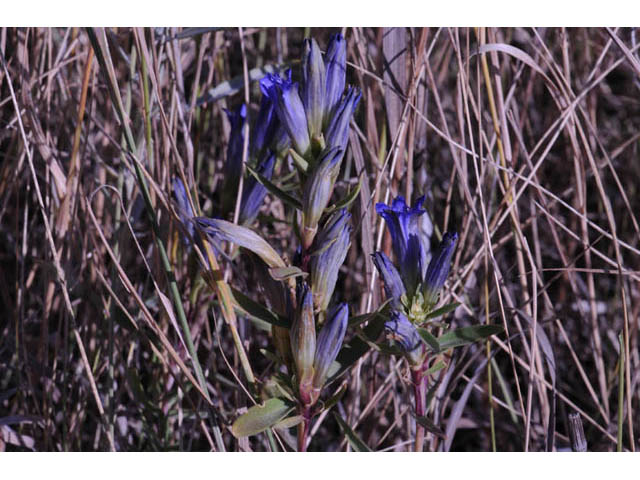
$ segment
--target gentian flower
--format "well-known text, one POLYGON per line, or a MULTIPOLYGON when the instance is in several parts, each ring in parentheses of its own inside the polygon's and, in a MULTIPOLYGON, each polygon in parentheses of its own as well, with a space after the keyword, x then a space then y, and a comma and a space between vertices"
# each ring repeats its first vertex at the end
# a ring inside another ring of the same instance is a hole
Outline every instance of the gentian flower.
POLYGON ((421 338, 416 328, 407 318, 403 313, 393 310, 389 319, 385 324, 385 330, 407 357, 411 363, 418 364, 421 356, 421 338))
MULTIPOLYGON (((244 187, 239 218, 239 222, 244 225, 251 225, 255 220, 261 206, 267 193, 267 189, 252 175, 247 181, 244 187)), ((272 178, 276 157, 272 152, 266 152, 266 157, 257 166, 256 171, 264 177, 270 180, 272 178)))
POLYGON ((302 84, 301 95, 306 115, 309 135, 313 138, 318 137, 322 131, 322 124, 323 120, 326 89, 325 65, 323 61, 321 52, 315 40, 305 39, 304 48, 302 59, 302 84))
POLYGON ((354 87, 349 87, 345 96, 339 104, 335 108, 330 118, 325 136, 325 140, 327 147, 338 147, 345 151, 348 143, 349 123, 359 101, 361 96, 360 90, 354 87))
POLYGON ((324 120, 324 124, 327 124, 335 107, 339 102, 342 97, 345 85, 346 67, 346 43, 342 35, 338 34, 331 37, 325 56, 326 84, 325 113, 324 120))
POLYGON ((270 84, 266 88, 267 93, 274 105, 279 119, 290 138, 294 147, 300 155, 304 156, 310 146, 310 142, 305 109, 298 92, 298 84, 290 81, 290 76, 287 78, 283 78, 278 75, 273 75, 269 74, 267 77, 270 84))
POLYGON ((449 273, 451 260, 455 247, 458 238, 458 234, 454 232, 446 232, 443 236, 442 240, 435 252, 428 266, 423 283, 423 294, 426 305, 434 306, 437 302, 439 294, 449 273))
POLYGON ((316 253, 312 253, 310 265, 310 281, 314 298, 314 304, 317 310, 325 311, 332 297, 337 280, 339 270, 345 259, 349 248, 351 231, 350 220, 351 216, 345 208, 332 214, 314 240, 313 249, 316 253))
POLYGON ((178 176, 172 180, 173 193, 177 203, 177 212, 184 228, 185 228, 188 233, 188 237, 183 235, 182 240, 185 245, 190 245, 190 239, 194 238, 194 226, 190 219, 194 217, 194 214, 184 185, 182 181, 178 176))
POLYGON ((306 403, 310 401, 311 389, 313 377, 313 368, 316 346, 316 338, 315 323, 313 309, 313 297, 311 291, 306 283, 298 291, 299 302, 295 318, 290 333, 291 345, 291 349, 296 369, 301 398, 306 403))
POLYGON ((307 241, 305 247, 309 246, 317 229, 317 225, 322 215, 324 210, 328 204, 339 172, 342 153, 340 149, 335 148, 326 150, 313 171, 305 182, 303 196, 303 225, 304 229, 303 236, 307 241))
POLYGON ((420 207, 424 201, 424 196, 419 198, 412 207, 408 207, 403 196, 398 196, 393 201, 390 207, 381 202, 376 205, 376 210, 385 220, 391 236, 392 246, 400 272, 400 276, 403 278, 405 286, 410 296, 414 294, 418 285, 423 279, 427 264, 428 239, 422 235, 419 226, 418 217, 426 212, 420 207))
POLYGON ((348 324, 348 306, 345 302, 333 308, 327 317, 328 319, 319 334, 317 339, 314 363, 314 368, 313 387, 319 394, 326 381, 331 366, 337 357, 342 345, 348 324))
POLYGON ((373 257, 374 263, 383 281, 385 292, 388 298, 392 299, 392 306, 397 309, 402 309, 402 296, 405 295, 406 291, 405 287, 398 271, 395 266, 386 255, 384 252, 377 252, 372 255, 373 257))
POLYGON ((225 181, 223 191, 223 213, 231 212, 233 208, 242 171, 243 153, 243 145, 244 141, 243 128, 246 118, 246 105, 243 104, 233 111, 225 110, 231 126, 229 141, 227 149, 227 157, 223 167, 223 173, 225 181))

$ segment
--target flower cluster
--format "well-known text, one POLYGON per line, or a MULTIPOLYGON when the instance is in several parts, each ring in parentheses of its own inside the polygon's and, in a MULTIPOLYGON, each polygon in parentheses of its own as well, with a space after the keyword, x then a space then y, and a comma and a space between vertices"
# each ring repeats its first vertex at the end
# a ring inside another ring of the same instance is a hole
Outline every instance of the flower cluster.
POLYGON ((449 272, 451 260, 458 237, 456 232, 446 232, 437 248, 429 260, 429 248, 430 238, 421 230, 420 217, 427 212, 422 208, 425 197, 421 197, 410 207, 402 196, 397 196, 389 206, 381 202, 376 205, 376 212, 384 218, 390 233, 393 251, 396 259, 395 265, 383 252, 376 252, 373 256, 374 263, 383 280, 387 296, 390 300, 392 311, 391 319, 385 325, 386 330, 412 363, 419 363, 420 338, 415 326, 423 324, 427 316, 437 304, 439 294, 443 287, 449 272))

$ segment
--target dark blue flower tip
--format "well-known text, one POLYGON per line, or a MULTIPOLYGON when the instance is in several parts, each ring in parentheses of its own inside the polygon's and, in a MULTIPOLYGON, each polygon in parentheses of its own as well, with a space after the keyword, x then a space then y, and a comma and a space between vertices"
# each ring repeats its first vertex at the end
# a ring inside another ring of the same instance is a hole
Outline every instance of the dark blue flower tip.
POLYGON ((387 298, 392 299, 392 304, 397 310, 402 308, 401 298, 406 292, 405 287, 398 271, 384 252, 377 252, 372 255, 374 263, 383 281, 387 298))
POLYGON ((229 211, 232 207, 234 201, 242 171, 242 161, 244 142, 243 128, 246 117, 246 105, 242 104, 233 111, 224 110, 229 120, 231 127, 227 152, 227 158, 223 168, 225 182, 223 207, 224 211, 229 211))
POLYGON ((275 132, 279 124, 275 110, 274 104, 268 96, 263 95, 258 113, 252 129, 251 138, 250 153, 253 158, 259 158, 263 152, 273 144, 275 132))
POLYGON ((412 207, 407 205, 404 197, 398 196, 392 202, 390 206, 380 202, 376 206, 377 213, 384 218, 391 236, 392 245, 398 267, 406 288, 411 295, 415 293, 417 285, 421 282, 426 269, 428 246, 428 239, 420 230, 419 217, 427 211, 420 207, 424 202, 425 196, 418 198, 412 207))
POLYGON ((348 323, 349 310, 347 303, 343 303, 334 307, 327 317, 327 321, 318 335, 314 363, 314 370, 313 387, 318 390, 322 389, 326 381, 331 366, 337 357, 343 343, 348 323))
POLYGON ((320 50, 315 40, 311 39, 306 39, 304 45, 302 60, 302 82, 301 95, 307 119, 309 135, 312 137, 319 137, 322 131, 326 90, 325 84, 326 80, 325 75, 325 67, 320 50))
MULTIPOLYGON (((254 176, 250 176, 247 181, 243 193, 241 207, 239 217, 239 222, 244 225, 251 225, 255 220, 261 207, 268 190, 259 182, 258 182, 254 176)), ((269 151, 258 165, 256 169, 257 173, 270 180, 272 177, 276 159, 276 155, 269 151)))
POLYGON ((267 75, 268 80, 264 82, 264 86, 266 93, 273 102, 275 106, 275 110, 279 119, 290 138, 294 147, 302 156, 306 153, 310 145, 309 135, 305 110, 299 95, 297 83, 291 82, 290 78, 283 78, 277 75, 267 75))
POLYGON ((351 215, 345 208, 333 213, 313 241, 310 265, 310 276, 314 298, 314 305, 318 311, 324 311, 328 306, 333 295, 338 277, 339 270, 345 260, 350 244, 350 237, 352 230, 350 223, 351 215))
POLYGON ((345 151, 348 143, 349 124, 361 97, 361 91, 354 87, 349 87, 345 96, 333 111, 329 120, 325 136, 325 142, 328 147, 337 147, 345 151))
POLYGON ((410 354, 414 352, 420 347, 421 343, 420 336, 416 328, 407 318, 404 314, 396 310, 392 310, 389 320, 385 324, 385 330, 387 333, 402 350, 405 354, 410 354))
POLYGON ((336 34, 331 37, 325 56, 326 82, 325 113, 324 121, 326 125, 334 109, 341 99, 345 87, 346 71, 346 41, 340 34, 336 34))
POLYGON ((423 291, 425 303, 429 305, 434 306, 437 302, 439 294, 444 284, 449 273, 451 260, 459 235, 455 232, 446 232, 443 236, 442 240, 433 255, 426 272, 423 284, 423 291))
POLYGON ((194 226, 191 220, 194 216, 193 210, 189 201, 188 194, 182 181, 179 177, 173 178, 172 185, 173 193, 177 203, 177 212, 181 221, 182 225, 188 233, 188 236, 183 235, 182 238, 185 245, 190 245, 190 238, 194 238, 194 226))

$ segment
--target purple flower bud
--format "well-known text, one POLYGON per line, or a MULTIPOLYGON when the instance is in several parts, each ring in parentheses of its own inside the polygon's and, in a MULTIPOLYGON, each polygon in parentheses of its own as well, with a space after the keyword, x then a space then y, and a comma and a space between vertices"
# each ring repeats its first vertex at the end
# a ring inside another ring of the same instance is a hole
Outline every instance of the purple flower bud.
MULTIPOLYGON (((251 133, 251 144, 250 153, 253 158, 259 158, 265 150, 271 146, 274 139, 274 135, 279 125, 273 102, 267 95, 263 95, 261 101, 260 107, 251 133)), ((262 87, 263 78, 260 83, 262 87)))
MULTIPOLYGON (((275 87, 276 83, 283 81, 279 75, 267 74, 260 82, 260 87, 263 94, 263 98, 260 111, 254 128, 255 136, 255 144, 254 148, 255 156, 259 158, 258 151, 265 148, 270 148, 275 152, 278 157, 283 157, 291 146, 291 142, 288 134, 278 117, 275 107, 275 102, 277 97, 277 93, 275 87)), ((286 81, 291 82, 291 69, 286 72, 286 81)))
POLYGON ((377 252, 372 255, 374 263, 383 281, 387 298, 392 299, 393 308, 402 309, 401 297, 405 294, 406 290, 399 273, 396 268, 387 256, 382 252, 377 252))
POLYGON ((346 65, 346 41, 339 33, 331 37, 325 56, 326 82, 325 115, 325 124, 327 123, 334 109, 341 99, 345 87, 346 65))
POLYGON ((310 278, 314 299, 314 304, 317 310, 324 311, 328 306, 333 294, 337 280, 339 270, 345 259, 350 243, 351 228, 350 223, 350 215, 345 208, 332 215, 315 238, 313 246, 313 251, 310 264, 310 278))
POLYGON ((401 349, 412 363, 416 364, 420 354, 421 338, 416 328, 407 318, 403 313, 393 310, 389 319, 385 324, 385 329, 387 333, 401 349))
POLYGON ((178 176, 172 180, 173 193, 177 203, 177 212, 184 228, 185 228, 188 233, 188 237, 183 235, 182 240, 185 245, 190 245, 190 238, 194 238, 194 226, 190 219, 194 217, 194 214, 184 185, 182 181, 178 176))
POLYGON ((331 115, 325 135, 325 140, 327 147, 338 147, 345 151, 348 143, 349 123, 361 96, 360 90, 350 86, 346 95, 333 111, 331 115))
POLYGON ((334 307, 328 316, 328 319, 320 332, 318 336, 314 364, 314 368, 313 387, 318 391, 322 389, 326 380, 331 366, 337 357, 342 345, 347 327, 349 310, 346 302, 334 307))
POLYGON ((306 230, 315 232, 319 221, 324 211, 330 200, 340 167, 340 162, 342 158, 342 150, 335 148, 326 151, 320 159, 317 165, 306 181, 304 186, 303 201, 303 225, 306 230))
POLYGON ((313 376, 313 366, 316 347, 316 338, 315 323, 313 309, 313 296, 307 284, 303 284, 299 292, 299 303, 290 333, 291 341, 291 349, 296 369, 301 398, 305 404, 308 399, 307 397, 311 395, 311 388, 313 376))
MULTIPOLYGON (((239 223, 246 225, 251 225, 255 220, 262 204, 267 193, 267 189, 253 176, 247 179, 243 192, 242 200, 239 218, 239 223)), ((275 155, 268 151, 265 158, 257 165, 256 171, 269 180, 272 178, 275 162, 275 155)))
POLYGON ((300 155, 304 155, 307 151, 310 145, 309 135, 305 110, 298 92, 298 84, 291 82, 290 78, 283 78, 278 75, 268 75, 268 79, 270 83, 265 86, 268 95, 275 105, 275 110, 280 121, 291 139, 294 147, 300 155))
POLYGON ((425 244, 429 240, 420 233, 419 217, 426 212, 421 207, 425 197, 420 197, 411 209, 406 203, 402 196, 398 196, 393 201, 390 207, 381 202, 376 205, 376 212, 385 219, 392 241, 392 245, 398 267, 405 286, 411 296, 415 293, 417 286, 421 282, 426 269, 428 249, 425 244))
POLYGON ((458 234, 454 232, 446 232, 443 236, 442 241, 434 253, 426 272, 423 284, 423 292, 425 303, 434 307, 438 300, 438 296, 444 284, 449 273, 451 260, 455 247, 458 238, 458 234))
POLYGON ((325 67, 320 50, 315 40, 305 39, 304 48, 302 59, 302 84, 301 95, 305 110, 307 121, 309 134, 312 138, 320 135, 322 131, 322 124, 323 120, 326 89, 325 67))

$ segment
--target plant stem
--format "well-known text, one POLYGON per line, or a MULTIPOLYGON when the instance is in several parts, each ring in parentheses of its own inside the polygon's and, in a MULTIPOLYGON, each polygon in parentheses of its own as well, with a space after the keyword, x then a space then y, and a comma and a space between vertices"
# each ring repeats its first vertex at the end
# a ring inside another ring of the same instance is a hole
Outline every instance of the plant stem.
POLYGON ((298 452, 306 452, 307 446, 307 440, 310 429, 311 419, 311 409, 308 405, 300 408, 300 412, 303 420, 298 426, 298 452))
MULTIPOLYGON (((415 412, 417 417, 421 417, 425 416, 426 388, 426 378, 424 374, 424 367, 426 364, 426 358, 424 363, 416 369, 412 369, 412 380, 414 388, 415 406, 415 412)), ((424 447, 425 428, 416 421, 415 447, 413 451, 422 452, 424 447)))

